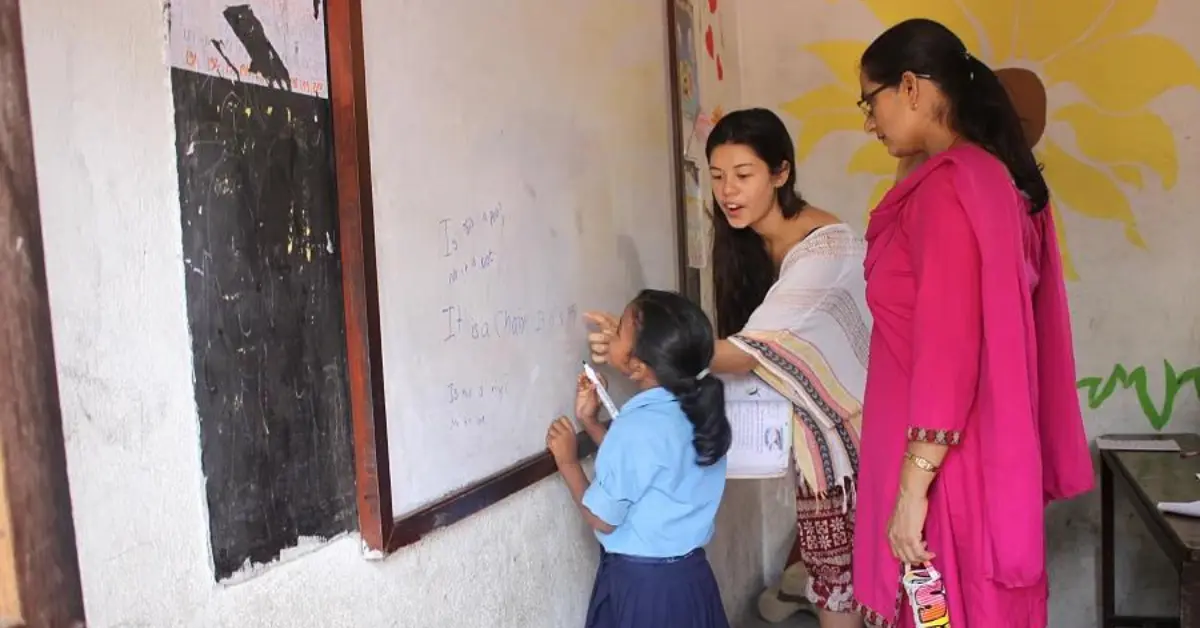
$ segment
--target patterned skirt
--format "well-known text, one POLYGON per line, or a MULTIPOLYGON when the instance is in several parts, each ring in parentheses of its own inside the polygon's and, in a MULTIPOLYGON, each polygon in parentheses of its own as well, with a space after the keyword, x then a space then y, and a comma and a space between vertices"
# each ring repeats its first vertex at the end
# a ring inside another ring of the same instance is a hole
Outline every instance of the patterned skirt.
POLYGON ((819 608, 837 613, 854 611, 851 561, 854 526, 853 487, 836 487, 821 496, 814 495, 802 480, 797 485, 797 534, 795 555, 803 563, 810 576, 807 591, 808 599, 819 608))

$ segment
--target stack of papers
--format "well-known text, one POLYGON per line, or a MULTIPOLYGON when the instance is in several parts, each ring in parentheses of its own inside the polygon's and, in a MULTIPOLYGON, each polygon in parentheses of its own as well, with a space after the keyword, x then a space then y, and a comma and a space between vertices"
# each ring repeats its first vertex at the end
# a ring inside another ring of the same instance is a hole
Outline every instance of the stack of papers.
POLYGON ((725 383, 726 413, 732 428, 733 439, 727 460, 727 479, 757 479, 781 477, 787 474, 791 461, 791 447, 792 403, 754 375, 740 377, 720 376, 725 383))
POLYGON ((1192 502, 1161 502, 1156 505, 1161 512, 1191 517, 1200 517, 1200 501, 1194 501, 1192 502))

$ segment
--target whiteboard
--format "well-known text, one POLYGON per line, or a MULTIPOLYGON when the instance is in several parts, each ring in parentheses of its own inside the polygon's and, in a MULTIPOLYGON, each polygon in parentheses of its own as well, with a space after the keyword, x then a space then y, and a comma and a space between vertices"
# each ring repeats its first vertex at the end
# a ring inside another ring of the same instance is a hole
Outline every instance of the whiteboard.
POLYGON ((402 516, 543 451, 546 428, 555 417, 572 412, 575 379, 587 350, 581 312, 595 308, 618 312, 643 287, 675 289, 678 281, 665 20, 661 3, 645 1, 516 0, 500 3, 471 0, 401 3, 372 0, 364 3, 364 33, 389 460, 394 514, 402 516))

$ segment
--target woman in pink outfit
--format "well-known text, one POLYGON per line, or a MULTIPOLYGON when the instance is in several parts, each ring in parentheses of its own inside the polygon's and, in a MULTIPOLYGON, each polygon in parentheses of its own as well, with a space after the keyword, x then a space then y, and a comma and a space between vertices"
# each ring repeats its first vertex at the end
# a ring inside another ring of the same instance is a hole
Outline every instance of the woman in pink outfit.
POLYGON ((1044 628, 1048 622, 1043 509, 1048 500, 1069 498, 1092 489, 1094 474, 1075 389, 1075 372, 1065 288, 1046 186, 1007 94, 994 73, 967 51, 957 36, 937 22, 915 18, 892 27, 873 42, 861 58, 862 106, 867 128, 904 162, 927 158, 899 181, 870 216, 866 263, 867 301, 874 318, 865 397, 852 580, 860 612, 870 626, 913 626, 913 613, 899 583, 906 565, 931 564, 942 574, 953 628, 1044 628))

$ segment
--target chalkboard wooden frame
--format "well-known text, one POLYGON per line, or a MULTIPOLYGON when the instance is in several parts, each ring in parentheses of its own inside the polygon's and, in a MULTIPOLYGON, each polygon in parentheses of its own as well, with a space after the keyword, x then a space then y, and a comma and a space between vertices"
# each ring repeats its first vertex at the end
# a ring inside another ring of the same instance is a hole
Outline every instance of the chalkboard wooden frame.
MULTIPOLYGON (((330 91, 332 104, 346 328, 347 360, 355 455, 356 489, 360 532, 368 556, 381 557, 413 543, 434 530, 458 522, 557 472, 549 452, 539 453, 403 517, 396 518, 393 510, 384 393, 366 95, 361 0, 329 0, 326 9, 330 91)), ((679 281, 684 286, 687 272, 686 227, 680 173, 675 174, 679 281)), ((591 456, 597 447, 584 433, 579 438, 579 457, 591 456)), ((672 123, 677 130, 680 123, 677 102, 671 113, 672 123)), ((665 0, 668 20, 672 20, 672 0, 665 0)), ((674 153, 680 155, 681 141, 676 132, 674 153)), ((681 172, 677 160, 672 169, 681 172)), ((672 68, 672 87, 677 79, 672 68)))
POLYGON ((386 552, 392 529, 383 380, 367 118, 366 111, 360 0, 329 0, 326 5, 326 19, 330 96, 333 108, 334 151, 342 261, 348 373, 354 448, 356 488, 360 532, 367 549, 386 552))

